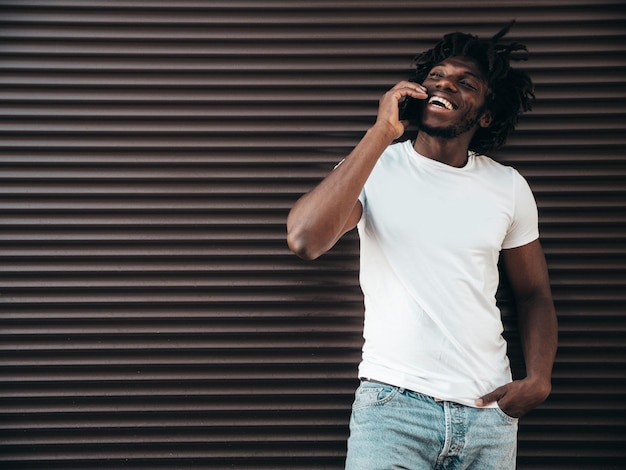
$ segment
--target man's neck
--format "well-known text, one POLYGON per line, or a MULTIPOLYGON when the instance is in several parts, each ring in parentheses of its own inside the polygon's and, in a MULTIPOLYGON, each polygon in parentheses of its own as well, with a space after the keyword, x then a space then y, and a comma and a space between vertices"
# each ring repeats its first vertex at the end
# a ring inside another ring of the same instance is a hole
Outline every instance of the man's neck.
POLYGON ((465 166, 467 162, 468 150, 469 142, 461 136, 450 139, 436 138, 430 136, 421 131, 417 136, 414 146, 414 148, 419 154, 431 159, 438 161, 447 165, 460 168, 465 166))

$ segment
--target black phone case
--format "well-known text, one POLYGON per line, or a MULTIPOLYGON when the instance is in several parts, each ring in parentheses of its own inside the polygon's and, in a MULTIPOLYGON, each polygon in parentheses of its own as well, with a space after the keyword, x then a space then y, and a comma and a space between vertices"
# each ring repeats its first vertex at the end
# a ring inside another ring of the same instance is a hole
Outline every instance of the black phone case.
POLYGON ((420 101, 414 98, 407 96, 399 105, 399 120, 410 120, 415 119, 419 115, 419 111, 420 101))

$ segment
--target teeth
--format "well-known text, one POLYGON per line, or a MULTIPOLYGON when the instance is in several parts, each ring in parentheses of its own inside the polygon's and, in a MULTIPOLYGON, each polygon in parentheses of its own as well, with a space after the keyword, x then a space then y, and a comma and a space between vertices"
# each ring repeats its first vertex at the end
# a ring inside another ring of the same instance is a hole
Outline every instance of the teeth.
POLYGON ((441 106, 444 107, 449 110, 453 110, 455 108, 454 107, 451 102, 441 97, 435 96, 434 96, 429 99, 428 103, 431 104, 436 104, 441 106))

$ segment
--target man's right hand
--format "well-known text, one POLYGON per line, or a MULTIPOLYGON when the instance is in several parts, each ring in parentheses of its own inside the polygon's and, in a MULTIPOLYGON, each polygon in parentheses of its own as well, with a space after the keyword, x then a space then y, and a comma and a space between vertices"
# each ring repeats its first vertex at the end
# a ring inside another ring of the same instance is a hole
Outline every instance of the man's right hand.
POLYGON ((394 140, 401 137, 409 123, 408 121, 400 121, 399 116, 399 105, 402 100, 409 96, 417 99, 428 99, 427 89, 420 84, 413 82, 405 81, 401 81, 382 96, 379 101, 379 106, 377 118, 375 126, 384 126, 393 129, 394 140))

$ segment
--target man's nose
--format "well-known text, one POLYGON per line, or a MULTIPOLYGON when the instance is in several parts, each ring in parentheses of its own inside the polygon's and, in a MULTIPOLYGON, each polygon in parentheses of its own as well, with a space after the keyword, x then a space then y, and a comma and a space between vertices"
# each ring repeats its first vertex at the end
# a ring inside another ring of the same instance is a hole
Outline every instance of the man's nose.
POLYGON ((457 90, 456 84, 455 84, 453 79, 448 77, 444 77, 440 78, 436 85, 436 89, 449 90, 454 92, 458 91, 457 90))

